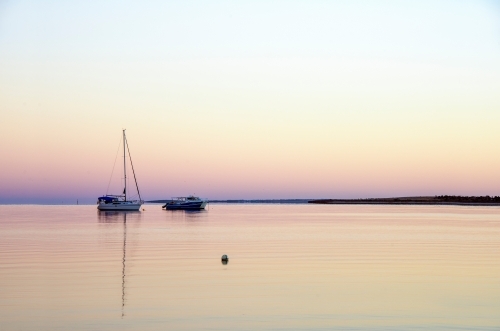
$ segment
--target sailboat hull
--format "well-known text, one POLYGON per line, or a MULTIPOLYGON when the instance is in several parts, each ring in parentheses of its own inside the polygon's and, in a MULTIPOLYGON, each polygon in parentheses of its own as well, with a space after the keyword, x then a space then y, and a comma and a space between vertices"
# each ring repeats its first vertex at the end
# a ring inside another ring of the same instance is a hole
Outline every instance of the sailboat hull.
POLYGON ((97 205, 98 210, 109 211, 113 210, 114 211, 138 211, 140 208, 142 204, 138 203, 101 203, 97 205))

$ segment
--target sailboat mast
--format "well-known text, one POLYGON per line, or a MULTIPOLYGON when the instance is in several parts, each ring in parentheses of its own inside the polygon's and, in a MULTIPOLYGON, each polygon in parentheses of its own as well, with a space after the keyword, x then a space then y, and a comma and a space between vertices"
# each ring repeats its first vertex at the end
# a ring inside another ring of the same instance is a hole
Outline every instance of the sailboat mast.
POLYGON ((126 202, 126 188, 127 184, 126 169, 126 152, 125 143, 126 145, 125 128, 123 131, 123 145, 124 165, 124 199, 126 202))

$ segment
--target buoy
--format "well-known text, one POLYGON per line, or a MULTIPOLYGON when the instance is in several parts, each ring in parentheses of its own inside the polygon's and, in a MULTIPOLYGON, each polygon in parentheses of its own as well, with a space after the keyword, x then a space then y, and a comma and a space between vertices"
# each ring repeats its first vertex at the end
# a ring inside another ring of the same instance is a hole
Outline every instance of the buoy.
POLYGON ((221 259, 222 263, 222 264, 226 265, 228 262, 228 257, 227 255, 223 255, 221 259))

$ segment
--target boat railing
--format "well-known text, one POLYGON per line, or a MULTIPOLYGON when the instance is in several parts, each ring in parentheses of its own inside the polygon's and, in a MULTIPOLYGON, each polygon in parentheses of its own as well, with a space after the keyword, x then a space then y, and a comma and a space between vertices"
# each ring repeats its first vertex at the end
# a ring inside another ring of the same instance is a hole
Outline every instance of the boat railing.
POLYGON ((189 197, 172 197, 171 200, 174 201, 182 201, 197 200, 208 201, 208 199, 207 198, 203 198, 191 196, 187 196, 189 197))

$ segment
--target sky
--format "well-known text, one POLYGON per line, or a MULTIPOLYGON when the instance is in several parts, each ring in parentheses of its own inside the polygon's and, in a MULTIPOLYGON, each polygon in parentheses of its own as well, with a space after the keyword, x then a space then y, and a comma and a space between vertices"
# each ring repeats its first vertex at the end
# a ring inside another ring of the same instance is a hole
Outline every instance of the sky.
POLYGON ((211 199, 338 198, 359 198, 428 195, 500 195, 500 1, 231 1, 0 1, 0 203, 95 203, 100 194, 118 194, 123 190, 119 145, 125 128, 142 199, 161 199, 192 194, 211 199))

